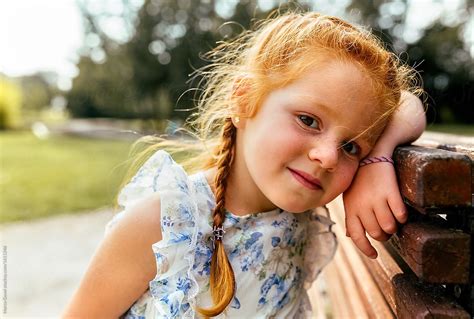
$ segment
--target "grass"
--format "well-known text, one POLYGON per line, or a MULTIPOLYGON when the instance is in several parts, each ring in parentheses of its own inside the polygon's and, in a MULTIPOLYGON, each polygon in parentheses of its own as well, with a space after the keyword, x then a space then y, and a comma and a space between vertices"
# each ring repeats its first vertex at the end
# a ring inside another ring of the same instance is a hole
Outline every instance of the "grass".
POLYGON ((39 218, 58 214, 78 212, 112 205, 119 185, 124 175, 124 165, 120 166, 127 158, 131 142, 96 140, 72 137, 53 136, 47 139, 39 139, 29 132, 0 132, 0 223, 39 218))

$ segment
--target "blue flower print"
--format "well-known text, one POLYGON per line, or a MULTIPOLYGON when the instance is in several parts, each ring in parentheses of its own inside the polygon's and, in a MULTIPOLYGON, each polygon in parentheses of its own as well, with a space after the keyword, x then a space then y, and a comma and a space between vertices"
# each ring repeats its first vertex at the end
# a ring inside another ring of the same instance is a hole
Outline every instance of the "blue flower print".
POLYGON ((177 184, 178 188, 184 193, 189 193, 189 188, 187 183, 183 181, 179 180, 178 179, 177 184))
POLYGON ((174 223, 170 216, 165 215, 165 216, 162 217, 161 227, 163 228, 170 227, 174 226, 174 223))
POLYGON ((149 283, 149 289, 152 296, 161 296, 164 294, 168 294, 169 289, 170 289, 175 286, 167 280, 169 279, 156 280, 156 279, 149 283))
POLYGON ((273 274, 265 280, 262 285, 260 290, 261 294, 261 297, 258 302, 261 307, 267 303, 267 297, 268 293, 273 286, 277 286, 281 285, 282 282, 280 277, 275 274, 273 274))
POLYGON ((184 303, 184 305, 183 303, 181 307, 182 311, 182 312, 186 312, 190 307, 190 304, 188 303, 184 303))
POLYGON ((178 211, 179 211, 178 215, 180 220, 184 220, 188 222, 189 221, 193 221, 194 219, 194 215, 193 217, 192 211, 189 207, 181 203, 178 206, 178 211))
POLYGON ((237 297, 234 296, 234 297, 231 302, 230 306, 233 308, 238 309, 240 309, 241 305, 240 302, 237 297))
POLYGON ((168 271, 169 267, 168 259, 163 255, 157 252, 154 253, 156 259, 157 269, 157 274, 161 274, 167 271, 168 271))
POLYGON ((273 237, 272 238, 272 246, 275 247, 281 242, 281 238, 276 236, 275 236, 273 237))
POLYGON ((236 264, 240 264, 241 271, 245 272, 251 269, 254 273, 258 273, 259 269, 260 269, 264 259, 263 250, 264 246, 261 239, 263 235, 261 232, 254 232, 249 235, 242 232, 243 234, 241 238, 237 241, 233 250, 229 254, 228 256, 231 263, 234 259, 236 264))
POLYGON ((210 266, 212 254, 212 250, 211 247, 206 245, 203 236, 203 232, 198 232, 197 239, 197 243, 195 249, 194 261, 193 268, 195 270, 197 269, 198 274, 202 276, 205 275, 210 275, 210 266))
POLYGON ((186 277, 182 277, 178 279, 177 284, 177 289, 181 290, 185 294, 188 292, 191 287, 191 282, 189 278, 186 277))
POLYGON ((144 316, 134 314, 129 312, 129 313, 126 314, 126 316, 122 316, 118 319, 146 319, 146 317, 144 316))
POLYGON ((228 212, 226 212, 225 218, 225 222, 227 227, 237 225, 235 224, 239 223, 239 219, 235 217, 231 214, 228 212))
POLYGON ((176 317, 178 314, 180 306, 181 301, 183 298, 183 293, 180 291, 175 291, 175 292, 168 294, 162 295, 164 296, 160 298, 160 301, 164 302, 169 308, 169 310, 171 317, 176 317))
POLYGON ((258 215, 252 215, 248 217, 247 217, 243 220, 241 224, 242 224, 240 228, 245 232, 250 231, 261 228, 264 224, 260 218, 258 218, 258 215))
POLYGON ((254 232, 253 234, 252 232, 251 238, 246 241, 245 245, 245 249, 249 249, 251 246, 257 242, 259 238, 263 236, 264 235, 260 232, 254 232))
POLYGON ((292 218, 291 223, 290 225, 286 227, 284 232, 282 240, 283 242, 284 243, 289 246, 294 246, 296 242, 295 233, 295 231, 298 226, 298 224, 296 218, 292 218))
POLYGON ((287 228, 289 223, 287 218, 285 217, 280 220, 276 220, 271 223, 271 227, 272 226, 276 228, 280 228, 285 229, 287 228))
POLYGON ((169 234, 171 238, 170 239, 168 242, 168 243, 173 244, 179 243, 185 241, 191 241, 190 235, 188 234, 178 233, 172 232, 169 234))
POLYGON ((282 309, 290 300, 290 291, 287 291, 279 301, 278 300, 277 307, 278 309, 282 309))

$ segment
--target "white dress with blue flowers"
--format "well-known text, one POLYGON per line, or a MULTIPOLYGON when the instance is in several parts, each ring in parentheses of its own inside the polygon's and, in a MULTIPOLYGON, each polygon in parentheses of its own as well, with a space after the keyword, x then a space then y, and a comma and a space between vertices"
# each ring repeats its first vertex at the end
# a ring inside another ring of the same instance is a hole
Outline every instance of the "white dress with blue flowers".
MULTIPOLYGON (((276 209, 271 211, 241 216, 227 212, 224 224, 225 232, 223 243, 234 272, 236 281, 236 294, 227 308, 218 318, 302 318, 311 316, 311 307, 306 292, 323 268, 333 257, 337 244, 336 238, 331 229, 332 222, 326 210, 318 210, 297 214, 276 209)), ((212 222, 211 213, 215 203, 215 198, 202 172, 188 176, 180 165, 176 164, 168 153, 160 150, 151 156, 119 194, 118 202, 124 209, 106 225, 106 231, 137 201, 155 192, 159 193, 161 202, 161 224, 162 240, 152 245, 157 264, 157 275, 149 284, 149 288, 130 308, 121 318, 188 318, 201 317, 194 309, 198 306, 206 308, 212 305, 209 288, 209 277, 212 248, 212 222)))

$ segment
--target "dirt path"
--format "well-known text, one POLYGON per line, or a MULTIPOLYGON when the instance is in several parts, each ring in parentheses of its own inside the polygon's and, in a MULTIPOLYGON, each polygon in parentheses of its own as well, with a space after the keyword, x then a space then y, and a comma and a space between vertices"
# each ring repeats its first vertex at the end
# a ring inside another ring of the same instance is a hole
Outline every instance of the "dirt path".
POLYGON ((6 314, 5 310, 5 294, 2 290, 2 305, 0 317, 5 318, 17 318, 58 317, 75 290, 98 244, 102 240, 105 224, 113 217, 113 212, 109 209, 105 209, 88 213, 55 217, 32 222, 11 223, 0 227, 1 242, 4 259, 3 265, 6 265, 6 276, 4 276, 5 267, 1 267, 2 280, 7 279, 6 300, 6 314))

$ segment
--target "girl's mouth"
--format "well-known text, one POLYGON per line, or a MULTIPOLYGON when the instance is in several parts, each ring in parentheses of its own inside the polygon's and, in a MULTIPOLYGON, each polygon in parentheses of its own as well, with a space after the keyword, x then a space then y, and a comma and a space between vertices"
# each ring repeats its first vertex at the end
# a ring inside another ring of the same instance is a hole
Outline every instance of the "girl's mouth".
POLYGON ((319 180, 302 171, 296 170, 289 168, 288 169, 296 180, 302 184, 304 186, 312 190, 322 190, 322 188, 321 184, 319 180))

